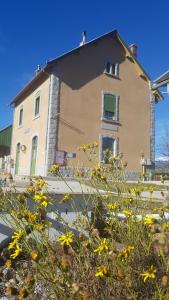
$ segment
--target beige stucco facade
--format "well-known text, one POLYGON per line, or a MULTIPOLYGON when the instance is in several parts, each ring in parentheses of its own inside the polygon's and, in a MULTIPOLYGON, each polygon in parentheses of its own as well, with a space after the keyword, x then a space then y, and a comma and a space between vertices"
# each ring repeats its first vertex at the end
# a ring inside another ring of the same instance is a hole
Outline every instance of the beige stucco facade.
POLYGON ((14 162, 13 174, 15 173, 16 155, 16 148, 18 143, 26 146, 20 151, 19 166, 19 175, 30 175, 32 144, 32 138, 37 135, 38 141, 35 175, 46 175, 49 164, 55 161, 53 155, 49 160, 51 147, 56 147, 51 151, 62 150, 69 153, 75 153, 76 157, 67 159, 68 165, 75 166, 90 166, 85 154, 79 154, 77 149, 80 145, 96 141, 100 143, 97 154, 98 160, 101 158, 102 137, 112 137, 115 141, 115 154, 119 151, 124 153, 124 158, 128 163, 128 170, 137 171, 141 171, 140 158, 143 152, 146 159, 151 159, 150 142, 152 130, 151 125, 151 97, 152 97, 149 79, 145 76, 140 76, 141 70, 138 64, 128 56, 125 47, 120 43, 118 39, 111 36, 106 36, 96 42, 77 49, 71 53, 53 62, 56 71, 55 78, 51 80, 52 72, 51 66, 45 71, 38 75, 40 79, 31 83, 29 88, 19 96, 15 102, 12 145, 11 156, 14 162), (103 120, 103 94, 107 92, 117 96, 118 102, 118 120, 114 121, 107 121, 103 120), (105 73, 106 61, 119 65, 119 75, 115 76, 105 73), (35 99, 38 92, 40 95, 40 112, 38 117, 34 118, 35 103, 35 99), (23 124, 19 127, 19 113, 22 106, 23 108, 23 124), (52 116, 52 104, 55 109, 55 115, 52 116), (53 125, 56 121, 57 127, 53 125), (53 83, 53 87, 54 93, 51 88, 53 83), (57 103, 55 106, 55 97, 57 103))
POLYGON ((39 86, 34 86, 30 94, 29 94, 22 100, 17 105, 14 110, 13 131, 12 143, 11 156, 14 161, 14 168, 13 172, 15 175, 16 151, 16 147, 19 142, 22 146, 26 146, 26 149, 21 149, 20 153, 19 166, 19 175, 30 175, 31 160, 32 142, 33 137, 37 136, 38 138, 37 157, 36 162, 36 174, 44 174, 45 162, 46 140, 47 121, 48 115, 48 109, 49 87, 49 78, 42 81, 39 86), (35 99, 39 93, 41 101, 40 104, 40 112, 36 118, 34 114, 35 108, 35 99), (22 107, 23 109, 23 121, 21 126, 19 126, 19 114, 22 107))
MULTIPOLYGON (((140 157, 143 152, 146 158, 150 158, 150 99, 151 93, 150 86, 148 81, 139 76, 139 70, 135 63, 127 58, 124 49, 118 42, 109 38, 98 43, 98 44, 85 49, 78 54, 70 56, 59 63, 59 67, 61 75, 60 106, 60 117, 58 141, 58 148, 70 152, 77 152, 77 148, 80 144, 96 141, 101 142, 101 135, 119 138, 119 150, 124 153, 124 157, 128 162, 128 169, 136 171, 140 170, 140 157), (102 129, 106 123, 102 121, 103 99, 103 92, 107 91, 119 96, 119 122, 114 122, 114 130, 102 129), (108 75, 104 73, 106 61, 111 61, 115 63, 119 63, 119 78, 108 75)), ((86 155, 81 156, 77 153, 77 159, 68 160, 73 165, 87 165, 86 155)))

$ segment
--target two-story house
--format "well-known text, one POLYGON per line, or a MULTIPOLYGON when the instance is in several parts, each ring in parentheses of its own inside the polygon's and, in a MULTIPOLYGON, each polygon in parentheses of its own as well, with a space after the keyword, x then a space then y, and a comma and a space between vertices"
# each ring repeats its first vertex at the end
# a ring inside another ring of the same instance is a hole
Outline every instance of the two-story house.
POLYGON ((14 107, 14 113, 11 157, 14 161, 13 175, 46 175, 51 164, 60 159, 67 153, 67 164, 74 166, 90 166, 85 153, 78 153, 77 148, 82 144, 99 141, 98 154, 98 159, 103 160, 103 152, 107 147, 116 155, 119 151, 124 153, 124 157, 128 162, 128 170, 141 171, 140 160, 141 153, 144 153, 144 157, 150 161, 154 162, 154 104, 163 98, 158 90, 152 91, 151 86, 151 80, 137 60, 137 49, 136 45, 127 46, 116 30, 115 30, 87 43, 84 31, 83 40, 79 47, 48 62, 42 69, 38 68, 36 75, 11 102, 14 107))

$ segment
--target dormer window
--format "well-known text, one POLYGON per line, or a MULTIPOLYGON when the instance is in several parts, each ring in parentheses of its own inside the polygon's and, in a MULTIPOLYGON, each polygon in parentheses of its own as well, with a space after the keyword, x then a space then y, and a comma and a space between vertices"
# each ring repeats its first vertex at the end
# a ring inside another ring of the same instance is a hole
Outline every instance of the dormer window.
POLYGON ((119 64, 116 64, 108 62, 106 64, 105 74, 106 72, 107 74, 115 76, 119 76, 119 64))

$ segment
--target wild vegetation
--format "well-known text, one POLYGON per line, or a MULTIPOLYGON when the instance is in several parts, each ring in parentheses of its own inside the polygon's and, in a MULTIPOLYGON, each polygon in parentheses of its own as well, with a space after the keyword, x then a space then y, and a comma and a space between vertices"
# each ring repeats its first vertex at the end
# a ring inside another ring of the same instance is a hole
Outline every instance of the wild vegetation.
MULTIPOLYGON (((168 203, 161 203, 156 207, 151 205, 154 201, 153 196, 154 190, 153 186, 146 187, 141 183, 133 187, 126 184, 124 171, 126 166, 121 155, 115 157, 108 151, 104 152, 106 164, 97 164, 95 152, 98 143, 84 145, 78 149, 86 154, 93 165, 90 174, 90 185, 95 188, 95 193, 88 196, 82 194, 80 199, 81 213, 77 208, 73 193, 66 194, 60 199, 60 204, 69 204, 76 213, 76 220, 71 228, 55 207, 55 200, 47 192, 47 185, 41 177, 32 179, 30 185, 24 193, 18 194, 13 190, 5 193, 1 190, 0 207, 5 219, 6 213, 10 215, 14 230, 10 243, 1 253, 1 270, 0 277, 4 284, 1 288, 1 294, 5 293, 17 299, 57 299, 62 300, 66 299, 99 300, 152 299, 156 300, 169 299, 169 222, 166 217, 169 207, 168 203), (47 216, 50 210, 54 212, 58 223, 63 225, 64 232, 58 232, 54 239, 50 238, 51 223, 47 216), (142 201, 141 192, 145 189, 149 191, 149 200, 142 201), (100 192, 99 185, 104 189, 104 193, 100 192), (112 187, 116 194, 112 193, 112 187)), ((51 166, 50 172, 55 176, 59 176, 59 166, 55 164, 51 166)), ((80 170, 77 175, 81 184, 83 181, 83 174, 80 170)))

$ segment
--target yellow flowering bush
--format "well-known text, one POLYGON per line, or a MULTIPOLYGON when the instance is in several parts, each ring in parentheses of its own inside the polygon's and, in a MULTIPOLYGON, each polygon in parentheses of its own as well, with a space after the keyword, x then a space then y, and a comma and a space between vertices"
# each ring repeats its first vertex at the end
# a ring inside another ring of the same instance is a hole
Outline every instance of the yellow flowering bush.
MULTIPOLYGON (((105 151, 105 161, 100 163, 91 160, 98 146, 97 142, 92 144, 82 145, 79 150, 89 157, 92 166, 87 179, 77 171, 80 185, 87 184, 92 190, 91 194, 83 193, 76 195, 72 192, 53 196, 47 192, 47 184, 41 177, 30 179, 30 185, 24 192, 19 194, 15 191, 1 191, 0 205, 10 216, 14 227, 14 231, 8 244, 1 254, 1 263, 5 269, 17 274, 17 278, 21 278, 20 282, 14 280, 6 283, 6 294, 17 299, 40 300, 54 299, 63 300, 130 300, 168 299, 169 291, 169 223, 164 214, 168 211, 168 204, 152 202, 152 195, 155 190, 154 186, 147 186, 141 183, 130 185, 126 182, 124 173, 126 164, 123 160, 123 154, 114 157, 110 151, 105 151), (149 193, 149 199, 143 202, 142 193, 146 189, 149 193), (74 212, 74 219, 71 217, 74 212)), ((50 172, 69 186, 69 181, 64 179, 59 172, 59 166, 55 164, 50 167, 50 172)))

